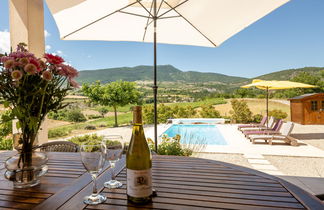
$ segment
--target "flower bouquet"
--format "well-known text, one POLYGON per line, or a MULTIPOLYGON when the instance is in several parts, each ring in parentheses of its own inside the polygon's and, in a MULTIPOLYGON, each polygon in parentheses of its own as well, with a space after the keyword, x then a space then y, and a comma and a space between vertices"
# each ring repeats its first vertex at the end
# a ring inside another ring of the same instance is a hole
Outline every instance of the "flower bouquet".
MULTIPOLYGON (((17 128, 21 129, 21 134, 18 139, 20 147, 18 148, 19 154, 6 161, 7 172, 5 176, 14 182, 15 187, 26 187, 33 186, 39 183, 38 177, 46 173, 47 169, 46 163, 48 158, 43 154, 35 153, 34 150, 38 131, 48 112, 57 110, 66 107, 62 103, 63 99, 72 88, 78 86, 74 79, 78 74, 77 70, 70 66, 65 64, 63 58, 52 54, 45 54, 42 58, 38 58, 26 50, 25 44, 19 44, 16 51, 12 52, 8 55, 0 55, 0 95, 4 100, 4 106, 12 110, 12 116, 18 119, 17 128)), ((15 146, 18 143, 14 142, 15 146)))

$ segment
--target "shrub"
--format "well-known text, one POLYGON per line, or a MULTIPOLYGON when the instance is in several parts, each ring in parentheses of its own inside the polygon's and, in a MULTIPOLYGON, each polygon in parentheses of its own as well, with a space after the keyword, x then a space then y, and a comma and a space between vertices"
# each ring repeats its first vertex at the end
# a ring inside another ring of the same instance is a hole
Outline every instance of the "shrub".
MULTIPOLYGON (((162 138, 162 142, 158 145, 158 149, 157 153, 160 155, 166 155, 185 156, 191 156, 193 152, 191 149, 187 148, 183 148, 180 143, 180 135, 176 135, 175 137, 171 138, 166 135, 165 134, 162 138)), ((150 149, 153 150, 154 148, 154 141, 153 143, 152 139, 149 138, 147 139, 150 149)))
MULTIPOLYGON (((196 110, 191 106, 190 105, 186 106, 176 106, 178 105, 173 106, 169 106, 162 104, 161 103, 158 107, 158 122, 166 122, 168 118, 169 119, 176 118, 191 118, 196 116, 196 110)), ((147 105, 143 107, 143 118, 145 123, 148 124, 153 124, 154 122, 154 109, 152 105, 147 105)))
POLYGON ((243 101, 236 100, 238 99, 233 99, 232 101, 231 99, 232 110, 230 111, 231 117, 232 121, 233 120, 237 123, 244 123, 251 122, 252 120, 252 113, 248 107, 247 104, 247 102, 242 100, 243 101))
POLYGON ((84 115, 80 110, 76 109, 77 110, 70 110, 67 114, 67 120, 73 122, 85 122, 86 120, 85 116, 84 115))
POLYGON ((69 141, 79 145, 84 144, 100 144, 103 139, 103 136, 99 136, 96 134, 91 134, 93 135, 89 135, 77 136, 72 138, 67 141, 69 141))
POLYGON ((86 130, 96 130, 96 126, 92 125, 88 125, 83 128, 86 130))
POLYGON ((99 114, 100 113, 102 117, 102 119, 107 112, 108 114, 109 109, 108 111, 108 108, 104 107, 100 107, 98 110, 99 114))
POLYGON ((252 120, 254 121, 252 122, 260 123, 263 117, 261 114, 257 114, 253 115, 252 120))
POLYGON ((12 150, 13 146, 12 135, 10 139, 10 137, 0 137, 0 150, 12 150))
POLYGON ((56 120, 60 120, 74 122, 82 122, 86 121, 86 117, 83 114, 79 109, 72 109, 64 108, 66 109, 62 109, 55 112, 51 112, 48 114, 48 118, 56 120))
POLYGON ((207 105, 203 105, 202 104, 201 109, 200 113, 199 113, 202 118, 219 118, 221 117, 220 113, 216 110, 215 109, 213 106, 214 105, 209 104, 207 105))
POLYGON ((60 120, 67 121, 67 115, 68 109, 62 109, 60 110, 59 110, 55 112, 52 112, 54 111, 48 113, 48 115, 47 115, 49 119, 60 120))
MULTIPOLYGON (((89 145, 96 144, 100 144, 102 142, 103 138, 103 136, 99 136, 96 134, 91 134, 93 135, 89 135, 77 136, 72 138, 67 141, 69 141, 79 145, 85 144, 89 145)), ((121 142, 117 141, 107 140, 106 143, 107 146, 121 144, 121 142)))
POLYGON ((90 119, 97 119, 102 117, 103 116, 92 114, 91 115, 87 115, 87 118, 90 119))
POLYGON ((169 119, 172 118, 174 118, 174 111, 171 106, 167 106, 163 104, 160 104, 158 107, 158 121, 159 123, 162 122, 164 123, 165 122, 169 119))
POLYGON ((48 138, 54 138, 66 136, 70 134, 70 130, 63 128, 56 128, 58 129, 53 129, 48 131, 48 138))
POLYGON ((11 111, 6 111, 1 115, 0 132, 0 150, 12 150, 12 143, 13 145, 12 136, 12 115, 11 111))
POLYGON ((153 105, 147 105, 143 106, 143 119, 145 124, 153 124, 154 122, 154 109, 153 105))
POLYGON ((277 109, 272 109, 274 110, 270 110, 268 114, 270 116, 272 116, 278 119, 283 119, 287 118, 288 114, 285 112, 281 110, 277 109))
POLYGON ((180 106, 180 107, 176 105, 172 109, 174 114, 174 118, 191 118, 195 117, 197 113, 196 114, 196 110, 193 107, 189 105, 184 107, 180 106))

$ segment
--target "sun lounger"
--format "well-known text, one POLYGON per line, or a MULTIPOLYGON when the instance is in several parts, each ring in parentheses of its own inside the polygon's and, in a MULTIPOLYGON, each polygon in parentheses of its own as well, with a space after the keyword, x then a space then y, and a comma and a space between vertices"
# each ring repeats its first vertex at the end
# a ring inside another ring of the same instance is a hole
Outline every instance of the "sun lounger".
POLYGON ((280 131, 279 131, 283 123, 283 119, 282 121, 281 119, 277 121, 272 128, 269 129, 257 130, 244 131, 243 133, 248 139, 250 135, 260 135, 264 134, 262 135, 268 134, 266 135, 273 134, 280 134, 280 131))
POLYGON ((240 132, 255 130, 261 130, 271 128, 273 127, 276 121, 276 119, 275 118, 271 116, 268 122, 268 128, 266 124, 266 122, 263 126, 253 127, 247 128, 243 128, 239 129, 242 131, 240 132))
POLYGON ((261 121, 260 123, 255 123, 249 124, 239 125, 238 128, 240 130, 243 128, 252 128, 266 126, 267 117, 265 116, 264 116, 261 121))
POLYGON ((290 122, 288 122, 282 125, 281 134, 267 135, 251 135, 250 138, 252 142, 253 143, 254 143, 258 140, 262 140, 266 142, 271 145, 273 144, 273 141, 283 141, 293 146, 297 146, 298 144, 296 139, 290 136, 294 126, 294 123, 290 122))

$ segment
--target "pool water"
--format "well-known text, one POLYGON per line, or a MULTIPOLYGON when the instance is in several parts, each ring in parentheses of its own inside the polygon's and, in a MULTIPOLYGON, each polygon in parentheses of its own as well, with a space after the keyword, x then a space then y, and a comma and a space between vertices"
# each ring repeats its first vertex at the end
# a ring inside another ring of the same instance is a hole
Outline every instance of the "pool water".
POLYGON ((196 125, 178 124, 174 124, 163 133, 166 134, 170 137, 173 137, 178 134, 182 137, 181 138, 180 143, 185 144, 197 144, 218 145, 228 145, 228 144, 220 132, 217 126, 218 125, 196 125))

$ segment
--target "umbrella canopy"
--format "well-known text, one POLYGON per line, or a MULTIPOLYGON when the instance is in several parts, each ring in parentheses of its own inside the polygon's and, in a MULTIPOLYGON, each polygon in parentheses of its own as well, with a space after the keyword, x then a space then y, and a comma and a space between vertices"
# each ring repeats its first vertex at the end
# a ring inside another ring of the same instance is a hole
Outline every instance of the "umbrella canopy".
POLYGON ((282 81, 272 80, 268 81, 264 80, 256 79, 251 82, 253 83, 246 85, 240 87, 245 88, 255 87, 259 89, 262 89, 267 91, 266 101, 266 105, 267 123, 267 128, 268 126, 268 108, 269 90, 292 89, 293 88, 314 88, 317 86, 307 84, 289 81, 282 81))
POLYGON ((284 81, 270 80, 272 81, 260 80, 256 79, 251 82, 253 83, 243 86, 240 87, 245 88, 255 87, 259 89, 268 90, 266 89, 271 90, 287 89, 296 88, 314 88, 317 86, 307 84, 289 81, 284 81))
POLYGON ((123 41, 154 42, 153 31, 154 33, 154 27, 153 20, 155 15, 158 20, 158 26, 156 29, 158 36, 158 42, 163 43, 185 45, 192 45, 214 47, 219 45, 226 40, 246 27, 269 13, 290 0, 156 0, 156 16, 154 13, 154 0, 46 0, 49 8, 55 20, 59 30, 61 38, 67 40, 98 40, 123 41))
POLYGON ((288 2, 290 0, 67 0, 46 0, 49 8, 56 22, 60 33, 61 39, 70 40, 94 40, 117 41, 129 41, 154 42, 154 68, 153 72, 154 76, 153 92, 154 98, 154 131, 155 149, 157 152, 157 72, 157 53, 156 42, 162 43, 184 45, 191 45, 211 47, 216 47, 235 34, 280 6, 288 2))

